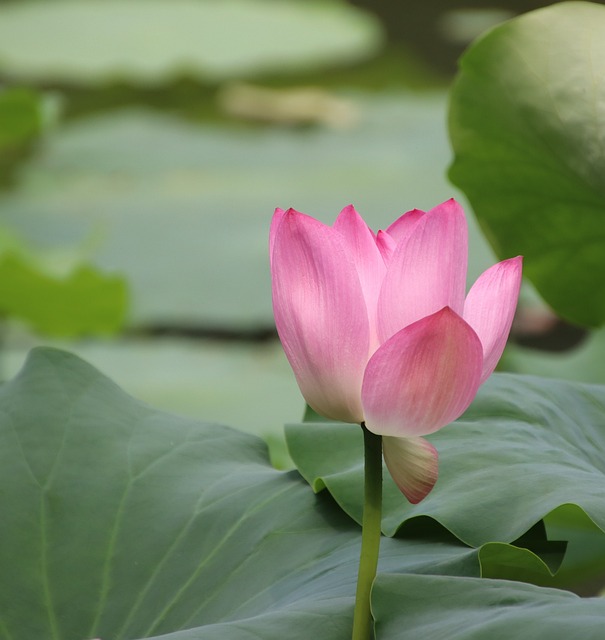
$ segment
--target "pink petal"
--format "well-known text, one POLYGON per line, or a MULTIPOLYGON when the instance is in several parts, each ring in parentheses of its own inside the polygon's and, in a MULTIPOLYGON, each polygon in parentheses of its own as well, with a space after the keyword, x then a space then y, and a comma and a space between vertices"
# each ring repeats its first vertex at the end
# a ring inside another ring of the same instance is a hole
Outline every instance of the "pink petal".
POLYGON ((363 375, 369 352, 369 325, 362 289, 353 260, 347 251, 340 233, 310 217, 290 209, 285 214, 275 233, 272 266, 273 303, 276 326, 285 351, 303 395, 313 409, 327 418, 359 423, 363 418, 360 399, 360 392, 363 375))
POLYGON ((395 240, 385 231, 380 230, 377 235, 376 243, 385 263, 388 264, 396 248, 397 244, 395 240))
POLYGON ((285 214, 284 210, 280 208, 276 208, 273 215, 270 227, 269 238, 269 254, 270 262, 272 261, 275 238, 276 233, 279 226, 285 214))
POLYGON ((387 228, 387 232, 395 241, 397 245, 408 238, 414 226, 426 212, 418 209, 414 209, 405 213, 401 216, 387 228))
POLYGON ((433 445, 422 437, 402 438, 383 436, 383 454, 385 462, 390 474, 400 490, 412 504, 417 504, 431 491, 437 480, 438 474, 438 454, 433 445))
POLYGON ((447 306, 460 315, 463 311, 465 294, 467 261, 467 226, 462 208, 452 199, 422 215, 414 225, 408 238, 398 245, 389 263, 378 301, 378 333, 381 343, 406 326, 447 306))
POLYGON ((333 228, 343 235, 346 249, 353 260, 358 274, 362 289, 370 322, 371 349, 372 353, 378 346, 376 324, 377 300, 386 270, 385 264, 378 247, 374 234, 351 204, 343 209, 337 218, 333 228))
POLYGON ((374 353, 367 365, 362 385, 362 401, 367 428, 376 434, 392 436, 419 436, 434 432, 459 417, 472 401, 479 386, 483 359, 481 342, 471 327, 448 307, 418 321, 396 333, 374 353))
POLYGON ((515 312, 521 283, 522 271, 522 256, 514 258, 498 263, 487 270, 479 277, 467 295, 464 310, 464 318, 476 332, 480 339, 483 346, 483 369, 481 381, 484 382, 494 370, 502 354, 508 337, 515 312))

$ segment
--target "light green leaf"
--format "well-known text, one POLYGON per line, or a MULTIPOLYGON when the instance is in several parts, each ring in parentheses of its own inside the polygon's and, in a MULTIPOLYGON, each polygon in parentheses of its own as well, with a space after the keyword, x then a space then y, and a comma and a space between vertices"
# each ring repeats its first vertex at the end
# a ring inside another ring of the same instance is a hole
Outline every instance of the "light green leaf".
POLYGON ((595 3, 564 2, 527 14, 497 27, 474 44, 461 59, 461 69, 451 94, 449 126, 455 157, 449 176, 467 195, 481 224, 500 258, 525 255, 524 272, 547 302, 564 317, 575 322, 595 326, 605 323, 605 298, 602 285, 605 274, 605 7, 595 3))
MULTIPOLYGON (((126 285, 120 277, 102 275, 90 266, 79 266, 61 278, 43 267, 43 258, 27 248, 24 242, 3 225, 0 229, 0 316, 23 319, 35 330, 47 335, 68 336, 83 334, 111 333, 120 328, 124 320, 126 308, 126 285)), ((34 93, 25 89, 13 89, 0 92, 0 172, 3 181, 11 174, 10 169, 14 169, 14 160, 39 136, 48 120, 43 101, 34 93)))
MULTIPOLYGON (((567 581, 573 582, 585 576, 576 574, 575 567, 568 564, 566 553, 567 543, 562 541, 565 537, 557 537, 553 540, 547 538, 544 522, 540 521, 526 533, 511 544, 496 542, 488 542, 478 548, 479 571, 471 577, 513 580, 532 583, 541 586, 556 586, 560 588, 568 588, 567 581), (562 564, 568 565, 564 576, 559 571, 562 564)), ((431 541, 435 543, 444 542, 451 544, 456 538, 433 519, 426 516, 419 516, 406 522, 406 526, 400 531, 396 539, 431 541)), ((448 560, 447 571, 431 570, 431 573, 453 575, 452 567, 448 560)), ((464 565, 456 574, 462 576, 471 576, 468 565, 464 565)), ((382 565, 388 567, 388 560, 382 565)))
POLYGON ((0 151, 27 143, 36 138, 41 133, 43 122, 42 108, 39 96, 27 89, 11 89, 0 92, 0 151))
POLYGON ((567 640, 572 637, 587 640, 600 640, 603 635, 603 618, 605 614, 605 600, 601 598, 582 599, 568 592, 508 581, 411 575, 405 576, 383 575, 377 577, 372 594, 372 610, 376 620, 376 640, 403 640, 409 638, 428 638, 435 640, 507 640, 514 638, 540 640, 567 640))
MULTIPOLYGON (((605 432, 602 427, 605 414, 605 387, 496 373, 482 388, 468 411, 455 423, 428 437, 438 450, 440 458, 440 475, 435 489, 418 505, 408 504, 385 471, 383 532, 391 536, 407 521, 421 515, 432 517, 466 543, 476 546, 492 541, 509 542, 516 539, 546 515, 563 504, 575 504, 582 508, 601 530, 605 530, 605 508, 601 494, 605 473, 605 432)), ((361 429, 357 426, 336 423, 287 425, 286 435, 290 453, 299 470, 316 491, 325 486, 344 510, 359 522, 361 517, 362 465, 361 429)))
MULTIPOLYGON (((328 495, 315 497, 296 472, 278 472, 269 465, 265 444, 257 438, 218 425, 201 423, 164 413, 136 401, 87 364, 72 355, 52 349, 35 349, 19 376, 0 387, 0 472, 4 478, 0 495, 0 637, 20 640, 102 638, 128 640, 147 637, 244 639, 271 638, 339 640, 349 635, 360 541, 359 528, 336 507, 328 495)), ((438 533, 425 540, 384 539, 381 571, 459 574, 472 577, 478 574, 477 552, 438 533)))
POLYGON ((479 559, 482 578, 504 579, 531 583, 540 586, 560 586, 564 588, 564 583, 559 577, 559 570, 566 557, 567 542, 560 541, 568 538, 548 540, 543 520, 539 522, 511 545, 498 542, 488 543, 479 548, 479 559))
POLYGON ((115 81, 154 84, 184 75, 211 81, 284 70, 290 71, 328 64, 354 61, 375 52, 381 43, 382 35, 378 22, 370 15, 340 2, 302 2, 262 0, 132 0, 57 0, 53 2, 24 2, 1 4, 0 9, 0 68, 4 74, 31 82, 58 82, 84 84, 115 81))
POLYGON ((555 577, 549 586, 568 589, 583 596, 589 596, 601 593, 605 587, 605 534, 581 509, 574 505, 563 505, 544 518, 549 540, 568 540, 567 549, 562 563, 555 577))
POLYGON ((481 566, 481 578, 498 578, 526 582, 542 586, 551 586, 554 574, 550 570, 544 560, 531 551, 508 544, 494 542, 496 543, 488 543, 481 548, 479 555, 481 566))
POLYGON ((86 266, 80 266, 64 278, 48 275, 24 258, 10 252, 0 255, 0 314, 24 320, 41 333, 59 336, 70 336, 84 334, 106 334, 115 332, 122 326, 126 312, 127 296, 126 284, 120 277, 103 275, 93 268, 86 266))

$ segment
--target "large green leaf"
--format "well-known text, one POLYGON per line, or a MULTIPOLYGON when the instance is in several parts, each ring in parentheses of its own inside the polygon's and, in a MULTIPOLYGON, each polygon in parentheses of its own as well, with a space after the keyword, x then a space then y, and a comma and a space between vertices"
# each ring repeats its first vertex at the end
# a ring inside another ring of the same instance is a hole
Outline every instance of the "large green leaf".
POLYGON ((593 3, 562 3, 530 13, 499 26, 475 43, 461 59, 461 70, 452 91, 449 124, 455 158, 449 176, 466 194, 499 256, 525 255, 524 272, 552 308, 572 321, 595 326, 605 322, 605 298, 601 289, 605 274, 605 92, 605 7, 593 3))
MULTIPOLYGON (((418 505, 408 504, 385 471, 383 532, 391 536, 407 521, 417 516, 431 516, 466 543, 477 546, 489 541, 513 541, 558 506, 569 503, 579 505, 601 529, 605 531, 605 509, 601 490, 605 477, 605 431, 603 427, 605 412, 605 387, 496 373, 482 388, 473 404, 459 420, 429 437, 440 454, 440 476, 434 491, 418 505)), ((361 496, 363 477, 361 429, 357 426, 334 423, 307 423, 287 426, 286 434, 290 454, 302 474, 317 491, 325 486, 346 512, 360 522, 362 509, 361 496)))
MULTIPOLYGON (((54 349, 35 349, 19 376, 0 387, 0 472, 3 478, 0 494, 0 637, 6 640, 93 638, 132 639, 167 634, 171 638, 276 638, 339 640, 349 636, 360 540, 359 527, 339 510, 328 495, 315 496, 296 472, 278 472, 269 465, 265 446, 259 439, 228 428, 172 416, 135 401, 97 371, 74 356, 54 349)), ((478 576, 477 552, 436 531, 422 539, 385 539, 380 571, 478 576)))
POLYGON ((339 2, 304 2, 260 0, 70 0, 58 0, 54 2, 21 2, 0 5, 0 70, 6 75, 39 82, 59 81, 84 84, 121 80, 155 84, 180 75, 189 75, 210 81, 280 70, 290 70, 359 59, 375 52, 381 41, 380 25, 370 15, 339 2))
POLYGON ((605 614, 605 600, 601 598, 583 599, 564 591, 543 588, 512 582, 425 576, 406 576, 384 575, 377 578, 372 595, 372 610, 376 620, 376 640, 403 640, 409 638, 428 638, 436 640, 509 640, 513 638, 537 640, 567 640, 572 637, 587 640, 600 640, 603 636, 603 618, 605 614))
MULTIPOLYGON (((385 228, 399 214, 412 207, 429 208, 453 195, 442 174, 449 152, 443 120, 444 95, 415 96, 398 92, 384 97, 351 95, 352 107, 359 110, 360 123, 349 130, 256 128, 243 130, 225 126, 200 126, 144 111, 128 111, 68 123, 48 139, 41 154, 23 170, 18 190, 0 200, 0 216, 37 247, 97 240, 96 266, 120 271, 126 275, 132 291, 132 323, 244 328, 273 325, 268 264, 268 226, 275 206, 293 206, 331 224, 342 207, 352 202, 374 228, 385 228)), ((471 278, 476 277, 493 259, 475 226, 471 226, 472 251, 471 278)))

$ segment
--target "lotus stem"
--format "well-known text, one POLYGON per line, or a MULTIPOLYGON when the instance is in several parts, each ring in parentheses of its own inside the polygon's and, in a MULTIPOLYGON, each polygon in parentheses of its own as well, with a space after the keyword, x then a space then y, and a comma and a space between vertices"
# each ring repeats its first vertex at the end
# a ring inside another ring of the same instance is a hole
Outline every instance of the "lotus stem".
POLYGON ((364 423, 361 424, 364 436, 364 503, 362 525, 362 539, 354 615, 352 640, 370 640, 373 636, 373 630, 370 603, 371 588, 376 575, 379 553, 381 530, 382 492, 382 437, 374 434, 367 429, 364 423))

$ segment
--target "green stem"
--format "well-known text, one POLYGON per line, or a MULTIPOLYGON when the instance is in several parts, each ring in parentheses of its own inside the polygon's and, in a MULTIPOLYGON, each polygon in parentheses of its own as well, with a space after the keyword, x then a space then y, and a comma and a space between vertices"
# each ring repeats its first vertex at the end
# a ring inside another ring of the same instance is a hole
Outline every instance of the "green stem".
POLYGON ((382 437, 371 433, 362 422, 364 438, 365 475, 364 484, 364 505, 362 525, 362 539, 354 616, 352 640, 369 640, 372 636, 372 623, 370 607, 370 591, 376 574, 379 552, 381 529, 382 491, 382 437))

